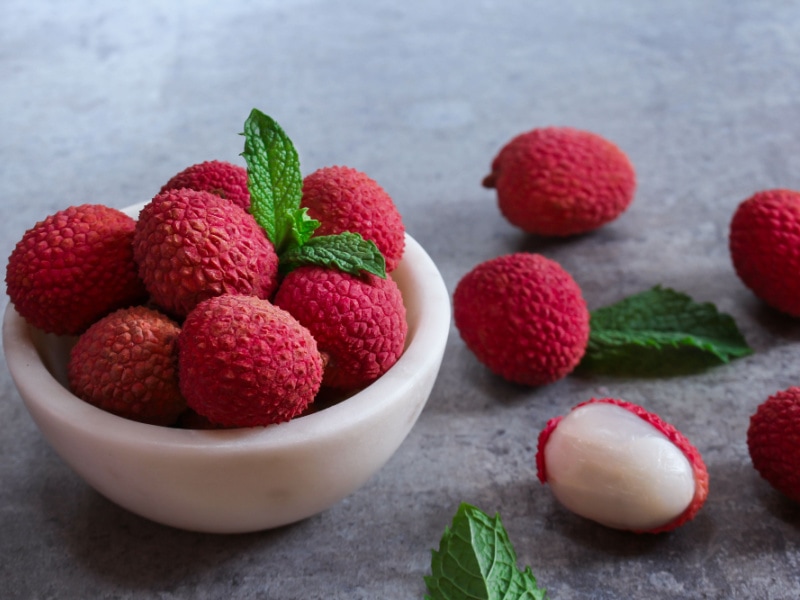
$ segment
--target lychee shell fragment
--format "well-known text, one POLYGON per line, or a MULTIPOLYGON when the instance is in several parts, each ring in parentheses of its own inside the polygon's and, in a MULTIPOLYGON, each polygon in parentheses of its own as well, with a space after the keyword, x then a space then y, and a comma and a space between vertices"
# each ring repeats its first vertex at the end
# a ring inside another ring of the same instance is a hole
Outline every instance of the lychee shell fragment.
POLYGON ((592 399, 576 406, 565 416, 551 419, 539 435, 536 460, 538 478, 549 485, 557 500, 574 513, 609 527, 641 533, 659 533, 673 530, 695 517, 707 498, 708 490, 708 474, 700 453, 675 427, 639 406, 626 401, 609 398, 592 399))
POLYGON ((454 320, 462 339, 475 356, 494 373, 512 382, 534 386, 552 383, 564 377, 576 367, 585 353, 589 335, 589 312, 580 288, 570 274, 554 260, 532 253, 515 253, 488 260, 476 266, 459 280, 453 296, 454 320))

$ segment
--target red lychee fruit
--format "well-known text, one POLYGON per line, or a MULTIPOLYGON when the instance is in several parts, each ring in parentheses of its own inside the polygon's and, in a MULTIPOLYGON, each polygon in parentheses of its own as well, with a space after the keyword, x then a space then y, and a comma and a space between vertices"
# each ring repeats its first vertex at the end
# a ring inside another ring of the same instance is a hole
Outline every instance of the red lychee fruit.
POLYGON ((548 484, 557 500, 572 512, 608 527, 642 533, 659 533, 673 530, 695 517, 707 498, 709 480, 706 467, 698 450, 673 426, 640 406, 621 400, 609 398, 593 399, 575 406, 566 416, 551 419, 539 435, 536 459, 538 480, 548 484))
POLYGON ((223 295, 201 302, 186 318, 179 337, 179 370, 180 386, 190 408, 211 421, 226 427, 246 427, 263 426, 287 421, 302 413, 315 398, 322 380, 323 364, 316 342, 309 331, 287 312, 260 298, 240 295, 223 295))
POLYGON ((185 188, 201 191, 205 191, 226 199, 246 210, 250 208, 250 195, 248 185, 248 174, 246 168, 226 161, 212 160, 191 165, 175 175, 161 188, 160 192, 185 188))
POLYGON ((156 305, 177 317, 185 317, 201 300, 224 294, 246 294, 268 299, 277 287, 278 275, 278 257, 272 244, 253 216, 228 201, 208 192, 182 189, 159 193, 140 211, 133 242, 134 255, 141 276, 156 305))
POLYGON ((59 211, 36 224, 24 234, 10 255, 5 278, 8 294, 18 313, 30 324, 46 332, 60 335, 80 333, 97 320, 115 309, 139 303, 146 298, 147 292, 137 273, 132 248, 135 220, 116 209, 96 204, 84 204, 59 211))
POLYGON ((774 394, 761 404, 750 418, 747 434, 747 444, 753 465, 762 478, 777 490, 795 502, 800 502, 800 387, 791 387, 774 394))
POLYGON ((352 390, 364 387, 385 373, 399 358, 403 351, 408 328, 402 295, 396 283, 390 278, 383 279, 373 275, 354 276, 335 269, 315 266, 303 266, 289 273, 280 284, 274 300, 275 304, 288 311, 312 332, 326 361, 323 387, 352 390))
POLYGON ((634 198, 636 183, 635 171, 626 154, 610 141, 594 133, 567 127, 548 127, 534 129, 513 138, 502 148, 492 162, 491 173, 482 181, 485 187, 496 189, 500 211, 509 222, 529 233, 547 236, 566 236, 585 233, 596 229, 620 216, 628 207, 634 198))
POLYGON ((730 223, 729 248, 734 268, 741 281, 758 297, 773 308, 795 317, 800 316, 800 225, 800 192, 783 189, 775 189, 756 193, 738 205, 730 223))
POLYGON ((400 214, 392 198, 378 183, 365 174, 353 168, 341 166, 332 166, 319 169, 304 178, 301 206, 307 208, 309 216, 321 222, 314 235, 331 235, 349 231, 360 234, 364 239, 374 242, 385 258, 387 272, 394 270, 401 260, 405 245, 405 228, 400 214))
POLYGON ((548 384, 563 378, 576 367, 586 351, 589 335, 589 312, 580 288, 568 272, 556 262, 541 255, 530 253, 514 253, 486 261, 476 266, 459 281, 453 296, 454 321, 465 344, 483 364, 496 374, 512 382, 533 386, 548 384))
POLYGON ((91 325, 79 338, 70 353, 68 364, 68 379, 71 391, 77 396, 97 407, 125 418, 156 425, 172 425, 186 408, 186 402, 180 392, 178 382, 177 340, 180 329, 178 324, 160 312, 143 306, 118 309, 91 325))

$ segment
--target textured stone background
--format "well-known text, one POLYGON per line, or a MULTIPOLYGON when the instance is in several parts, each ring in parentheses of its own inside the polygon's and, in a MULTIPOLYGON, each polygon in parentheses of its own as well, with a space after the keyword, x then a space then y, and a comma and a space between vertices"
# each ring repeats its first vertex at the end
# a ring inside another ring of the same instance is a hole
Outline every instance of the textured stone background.
POLYGON ((432 550, 462 500, 501 515, 519 556, 555 599, 795 599, 800 597, 800 511, 757 478, 744 445, 749 415, 767 395, 799 382, 800 324, 762 307, 735 277, 727 252, 727 226, 737 204, 756 190, 800 186, 800 9, 795 2, 600 1, 516 2, 510 0, 381 2, 140 0, 135 2, 4 0, 0 28, 0 168, 2 207, 0 252, 5 257, 25 230, 51 212, 79 202, 101 202, 120 207, 149 199, 167 178, 189 164, 212 158, 240 161, 242 122, 254 106, 277 118, 300 150, 304 173, 335 162, 359 168, 378 180, 394 197, 409 230, 437 261, 451 292, 461 275, 482 260, 517 250, 539 251, 561 262, 581 285, 591 309, 660 283, 713 303, 736 319, 756 354, 730 365, 681 379, 630 380, 571 376, 547 388, 525 389, 502 382, 481 368, 452 331, 439 380, 416 428, 392 460, 364 488, 325 513, 281 530, 227 537, 175 531, 140 519, 100 497, 65 466, 36 432, 4 367, 0 372, 0 575, 4 598, 372 600, 422 598, 432 550), (696 520, 668 536, 634 536, 597 527, 562 510, 534 477, 535 438, 547 419, 597 395, 613 395, 642 404, 681 428, 703 453, 711 475, 711 496, 696 520), (586 128, 612 139, 630 155, 640 177, 636 201, 619 220, 592 235, 556 242, 526 236, 501 219, 492 193, 479 186, 497 149, 514 134, 545 124, 586 128))

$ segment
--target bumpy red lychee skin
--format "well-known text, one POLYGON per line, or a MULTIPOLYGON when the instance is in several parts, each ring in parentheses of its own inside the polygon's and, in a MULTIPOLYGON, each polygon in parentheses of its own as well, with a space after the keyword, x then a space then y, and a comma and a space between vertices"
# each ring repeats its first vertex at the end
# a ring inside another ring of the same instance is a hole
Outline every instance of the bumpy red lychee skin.
MULTIPOLYGON (((689 505, 682 513, 672 520, 656 528, 645 530, 633 530, 634 533, 661 533, 671 531, 683 525, 695 517, 706 501, 709 490, 709 475, 705 464, 699 451, 679 430, 656 414, 651 412, 636 404, 623 400, 612 398, 592 398, 573 407, 572 411, 590 403, 606 403, 615 405, 625 409, 647 422, 663 434, 684 454, 692 468, 695 484, 694 495, 689 505)), ((563 418, 560 416, 550 419, 538 437, 536 458, 537 476, 541 484, 546 484, 548 479, 545 463, 545 448, 550 437, 555 429, 563 418)))
POLYGON ((405 245, 405 228, 400 214, 392 198, 377 182, 358 170, 342 166, 332 166, 319 169, 304 178, 301 207, 308 208, 308 215, 322 223, 315 232, 316 236, 337 234, 347 231, 360 234, 366 239, 374 242, 385 258, 387 272, 394 270, 401 260, 405 245))
POLYGON ((180 327, 176 322, 158 311, 142 306, 117 310, 96 322, 81 335, 71 351, 68 366, 68 381, 74 394, 93 405, 122 417, 155 425, 173 425, 186 407, 186 402, 180 392, 178 382, 177 343, 180 327))
POLYGON ((309 331, 287 312, 268 301, 251 296, 226 295, 212 298, 201 303, 186 317, 179 339, 179 364, 180 386, 190 408, 211 421, 226 427, 247 427, 264 426, 287 421, 301 414, 315 398, 322 380, 323 364, 316 342, 309 331))
POLYGON ((305 266, 290 272, 282 282, 275 296, 274 303, 292 314, 313 334, 326 361, 323 387, 352 390, 361 388, 374 381, 396 363, 403 351, 408 328, 402 295, 396 283, 390 278, 383 279, 373 275, 354 276, 335 269, 313 266, 305 266))
POLYGON ((795 317, 800 316, 800 212, 800 192, 783 189, 776 189, 758 192, 742 202, 737 208, 730 223, 729 248, 734 268, 741 281, 758 297, 773 308, 795 317))
POLYGON ((192 165, 175 175, 161 188, 160 192, 185 188, 212 193, 230 201, 246 210, 250 208, 250 195, 247 183, 248 179, 247 168, 225 161, 211 160, 192 165))
POLYGON ((512 138, 500 151, 492 163, 491 172, 483 181, 483 186, 496 189, 499 209, 509 222, 529 233, 547 236, 567 236, 585 233, 596 229, 616 219, 629 207, 635 195, 636 183, 635 170, 626 154, 612 142, 594 133, 567 127, 548 127, 535 129, 512 138))
POLYGON ((764 401, 751 416, 747 434, 748 448, 754 468, 770 485, 793 501, 800 502, 800 387, 791 387, 774 394, 764 401))
POLYGON ((541 255, 530 253, 513 253, 483 262, 464 275, 457 285, 453 298, 454 320, 462 339, 475 356, 494 373, 512 382, 532 386, 549 384, 563 378, 575 368, 585 353, 589 336, 589 312, 580 288, 571 275, 556 262, 541 255))
POLYGON ((139 273, 155 303, 164 310, 179 318, 184 317, 200 302, 210 297, 226 294, 246 294, 269 299, 278 285, 278 259, 274 247, 252 215, 226 200, 208 192, 183 189, 159 193, 140 211, 133 242, 134 256, 139 268, 139 273))
POLYGON ((46 332, 60 335, 80 333, 97 320, 115 309, 142 302, 148 294, 138 276, 132 250, 135 220, 116 209, 96 204, 82 204, 59 211, 33 226, 16 245, 9 258, 5 280, 9 297, 18 312, 30 324, 46 332))

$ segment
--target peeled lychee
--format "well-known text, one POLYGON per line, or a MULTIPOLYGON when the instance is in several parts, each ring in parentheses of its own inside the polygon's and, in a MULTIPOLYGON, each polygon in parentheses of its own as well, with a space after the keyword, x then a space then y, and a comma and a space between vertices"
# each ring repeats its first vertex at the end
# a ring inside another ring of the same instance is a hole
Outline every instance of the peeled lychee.
POLYGON ((548 127, 534 129, 513 138, 502 148, 492 163, 491 172, 482 182, 485 187, 496 188, 500 211, 509 222, 529 233, 547 236, 565 236, 590 232, 615 219, 626 210, 633 200, 636 186, 635 171, 626 154, 610 141, 594 133, 566 127, 548 127))
POLYGON ((59 211, 43 220, 27 231, 16 245, 9 258, 5 278, 8 294, 17 311, 28 323, 50 334, 78 334, 101 317, 116 309, 141 302, 148 295, 138 275, 132 249, 135 221, 120 211, 103 205, 84 204, 59 211))
POLYGON ((190 408, 211 421, 226 427, 246 427, 263 426, 287 421, 301 414, 315 398, 322 380, 323 364, 316 342, 309 331, 287 312, 266 300, 252 296, 225 295, 211 298, 199 304, 186 318, 179 337, 179 366, 180 386, 190 408))
POLYGON ((186 402, 180 392, 178 382, 177 340, 180 329, 177 323, 158 311, 142 306, 117 310, 96 322, 81 335, 71 351, 68 366, 68 382, 74 394, 93 405, 120 416, 141 422, 159 425, 172 425, 186 408, 186 402))
POLYGON ((134 256, 142 279, 156 304, 176 317, 185 317, 200 301, 223 294, 246 294, 268 299, 277 287, 278 259, 274 247, 252 215, 212 193, 182 188, 157 194, 140 212, 133 241, 134 256))
POLYGON ((319 169, 304 178, 301 206, 307 208, 309 216, 321 222, 314 235, 331 235, 349 231, 360 234, 364 239, 374 242, 385 258, 387 272, 394 270, 401 260, 405 245, 405 230, 400 213, 389 194, 375 181, 365 174, 353 168, 341 166, 332 166, 319 169))
POLYGON ((512 382, 534 386, 552 383, 564 377, 575 368, 585 353, 589 336, 589 312, 580 288, 571 275, 556 262, 541 255, 530 253, 514 253, 489 260, 477 265, 459 281, 453 296, 454 320, 462 339, 475 356, 494 373, 512 382))
POLYGON ((230 201, 246 210, 250 208, 250 195, 248 185, 248 174, 246 168, 226 161, 213 160, 198 163, 188 167, 175 175, 161 188, 160 192, 185 188, 212 193, 230 201))
POLYGON ((800 316, 800 211, 800 192, 783 189, 775 189, 756 193, 741 203, 737 208, 730 223, 729 248, 734 268, 740 279, 755 295, 774 308, 794 317, 800 316))
POLYGON ((305 266, 290 272, 281 283, 273 302, 289 312, 312 332, 326 361, 323 383, 325 387, 350 390, 364 387, 385 373, 399 358, 403 351, 407 330, 406 313, 401 293, 396 283, 390 278, 383 279, 373 275, 354 276, 335 269, 315 266, 305 266))
POLYGON ((639 406, 622 400, 604 398, 590 400, 576 406, 565 416, 551 419, 539 435, 536 461, 539 481, 548 484, 557 500, 574 513, 608 527, 642 533, 659 533, 675 529, 693 518, 705 502, 708 492, 708 474, 700 453, 676 428, 639 406))
POLYGON ((753 466, 770 485, 795 502, 800 502, 800 387, 790 387, 771 396, 759 406, 751 417, 747 433, 747 443, 753 466))

